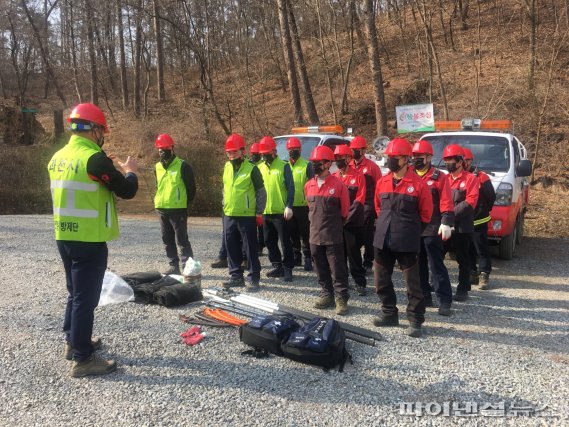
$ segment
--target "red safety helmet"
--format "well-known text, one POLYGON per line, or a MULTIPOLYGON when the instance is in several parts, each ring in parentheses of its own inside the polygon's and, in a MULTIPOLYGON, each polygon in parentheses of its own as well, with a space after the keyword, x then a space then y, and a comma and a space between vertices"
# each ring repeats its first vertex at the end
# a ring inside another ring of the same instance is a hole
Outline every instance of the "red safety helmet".
POLYGON ((424 154, 433 155, 434 153, 432 145, 426 140, 419 140, 413 145, 412 152, 414 154, 424 154))
POLYGON ((461 147, 457 144, 451 144, 447 146, 446 146, 443 151, 443 158, 454 157, 458 156, 459 157, 464 157, 464 151, 462 147, 461 147))
POLYGON ((261 144, 257 143, 253 143, 250 147, 250 154, 260 154, 259 148, 260 149, 259 145, 261 144))
POLYGON ((240 135, 236 133, 234 133, 229 136, 226 140, 226 144, 225 151, 231 151, 237 149, 245 149, 245 143, 244 138, 240 135), (231 147, 236 147, 238 148, 233 148, 230 150, 228 150, 228 144, 229 142, 231 147))
POLYGON ((286 143, 286 149, 289 150, 296 149, 300 149, 301 147, 301 143, 299 139, 295 137, 292 137, 288 139, 286 143))
POLYGON ((462 147, 464 154, 464 160, 473 160, 474 158, 473 154, 471 150, 465 147, 462 147))
POLYGON ((334 155, 334 153, 331 148, 330 148, 326 146, 318 146, 313 149, 313 150, 309 159, 311 161, 321 161, 325 160, 329 161, 333 161, 335 160, 334 155))
POLYGON ((155 143, 155 147, 159 149, 162 149, 171 148, 174 146, 174 142, 170 135, 166 134, 160 134, 156 139, 155 143))
POLYGON ((357 136, 353 138, 350 143, 350 148, 355 149, 365 149, 367 146, 366 139, 361 136, 357 136))
POLYGON ((104 128, 104 132, 108 133, 109 131, 104 113, 95 105, 91 103, 82 103, 74 107, 68 118, 68 122, 73 122, 76 120, 86 121, 95 124, 104 128))
POLYGON ((409 141, 403 138, 396 138, 391 140, 387 146, 384 152, 385 156, 412 156, 412 149, 411 145, 409 141))
POLYGON ((348 145, 342 144, 337 144, 334 151, 334 155, 344 155, 353 156, 353 151, 348 145))
POLYGON ((260 140, 259 145, 259 150, 260 154, 268 154, 272 152, 272 151, 276 149, 276 144, 273 138, 269 136, 265 136, 260 140))

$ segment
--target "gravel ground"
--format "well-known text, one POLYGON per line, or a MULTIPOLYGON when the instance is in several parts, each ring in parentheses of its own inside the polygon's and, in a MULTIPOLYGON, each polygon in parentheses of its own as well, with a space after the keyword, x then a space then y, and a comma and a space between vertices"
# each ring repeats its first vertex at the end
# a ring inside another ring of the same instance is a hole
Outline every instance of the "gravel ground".
MULTIPOLYGON (((73 379, 68 376, 70 364, 62 358, 63 340, 61 329, 66 294, 62 266, 54 243, 50 216, 0 216, 1 269, 0 274, 0 337, 2 352, 0 363, 0 425, 410 425, 569 425, 569 290, 568 239, 527 238, 512 262, 496 260, 490 291, 474 290, 468 302, 454 304, 451 318, 440 317, 433 308, 427 310, 426 337, 417 340, 406 336, 404 314, 401 328, 380 330, 385 338, 375 348, 347 341, 355 362, 342 373, 329 372, 276 357, 261 360, 240 356, 243 347, 235 330, 207 329, 208 336, 202 346, 186 347, 178 335, 189 327, 178 320, 178 314, 193 312, 192 307, 167 308, 129 303, 99 307, 96 313, 95 334, 104 338, 103 355, 118 360, 118 372, 98 378, 73 379), (421 416, 399 414, 402 402, 431 403, 421 416), (518 416, 491 415, 481 410, 486 403, 497 405, 504 401, 506 415, 518 407, 518 416), (471 407, 470 416, 444 415, 445 402, 471 407)), ((110 243, 109 267, 119 274, 164 269, 166 265, 156 217, 122 219, 122 239, 110 243)), ((219 219, 191 218, 190 235, 196 257, 205 264, 203 287, 214 286, 227 276, 224 271, 208 269, 218 250, 221 228, 219 219)), ((314 273, 296 272, 292 285, 278 280, 265 280, 259 296, 310 311, 317 289, 314 273)), ((372 329, 371 318, 379 309, 376 295, 350 299, 351 314, 341 320, 372 329)), ((400 313, 404 313, 405 298, 400 273, 395 274, 400 313)), ((448 261, 452 277, 456 278, 456 263, 448 261)), ((261 258, 264 269, 269 266, 267 257, 261 258)))

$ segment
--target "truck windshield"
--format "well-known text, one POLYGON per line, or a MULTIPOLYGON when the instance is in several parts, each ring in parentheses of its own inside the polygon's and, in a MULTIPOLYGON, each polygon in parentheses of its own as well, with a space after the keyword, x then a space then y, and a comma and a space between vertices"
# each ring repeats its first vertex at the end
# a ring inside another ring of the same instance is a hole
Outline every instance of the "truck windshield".
POLYGON ((447 145, 456 144, 470 149, 474 156, 473 165, 485 171, 498 172, 507 172, 510 167, 510 157, 509 142, 507 137, 483 135, 442 135, 431 135, 423 138, 431 143, 433 147, 434 153, 432 164, 436 166, 444 165, 441 158, 444 149, 447 145))
MULTIPOLYGON (((321 137, 319 136, 296 136, 300 141, 302 146, 301 151, 301 155, 304 159, 308 159, 311 154, 313 149, 320 143, 321 137)), ((288 162, 289 156, 288 151, 286 148, 286 142, 290 136, 284 136, 282 137, 274 137, 277 147, 277 153, 280 159, 288 162)))

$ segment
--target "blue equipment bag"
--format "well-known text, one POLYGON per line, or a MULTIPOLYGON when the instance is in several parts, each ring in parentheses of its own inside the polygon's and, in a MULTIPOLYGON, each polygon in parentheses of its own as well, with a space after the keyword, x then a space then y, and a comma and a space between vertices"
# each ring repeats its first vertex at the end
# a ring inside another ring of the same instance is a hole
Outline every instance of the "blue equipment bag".
POLYGON ((264 315, 253 318, 248 324, 240 326, 239 330, 240 340, 244 343, 253 347, 255 351, 248 351, 243 354, 252 354, 257 357, 263 357, 269 354, 283 355, 281 344, 283 340, 287 339, 292 331, 299 329, 300 326, 292 316, 280 315, 264 315))

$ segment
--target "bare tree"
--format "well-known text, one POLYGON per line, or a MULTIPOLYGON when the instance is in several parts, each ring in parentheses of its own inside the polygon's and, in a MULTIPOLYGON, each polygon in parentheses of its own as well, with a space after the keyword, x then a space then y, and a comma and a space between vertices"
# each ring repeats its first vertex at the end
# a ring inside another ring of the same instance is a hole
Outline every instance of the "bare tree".
POLYGON ((129 104, 129 94, 127 78, 126 63, 125 42, 124 44, 123 25, 122 4, 121 0, 116 0, 117 25, 119 40, 120 62, 121 90, 122 96, 122 100, 123 108, 126 109, 129 104))
POLYGON ((161 29, 160 14, 160 10, 158 0, 153 0, 154 14, 153 18, 156 41, 157 70, 158 92, 158 100, 161 102, 165 100, 164 72, 164 65, 163 42, 163 37, 161 29))
POLYGON ((528 75, 528 89, 531 94, 533 94, 535 89, 534 74, 535 76, 536 50, 536 43, 537 21, 537 0, 522 0, 525 6, 526 14, 530 24, 529 43, 529 52, 528 75))
POLYGON ((85 5, 84 3, 86 18, 87 26, 87 30, 88 48, 90 65, 91 83, 91 102, 97 106, 99 102, 98 93, 98 77, 97 62, 94 43, 93 24, 93 10, 89 0, 85 0, 85 5))

